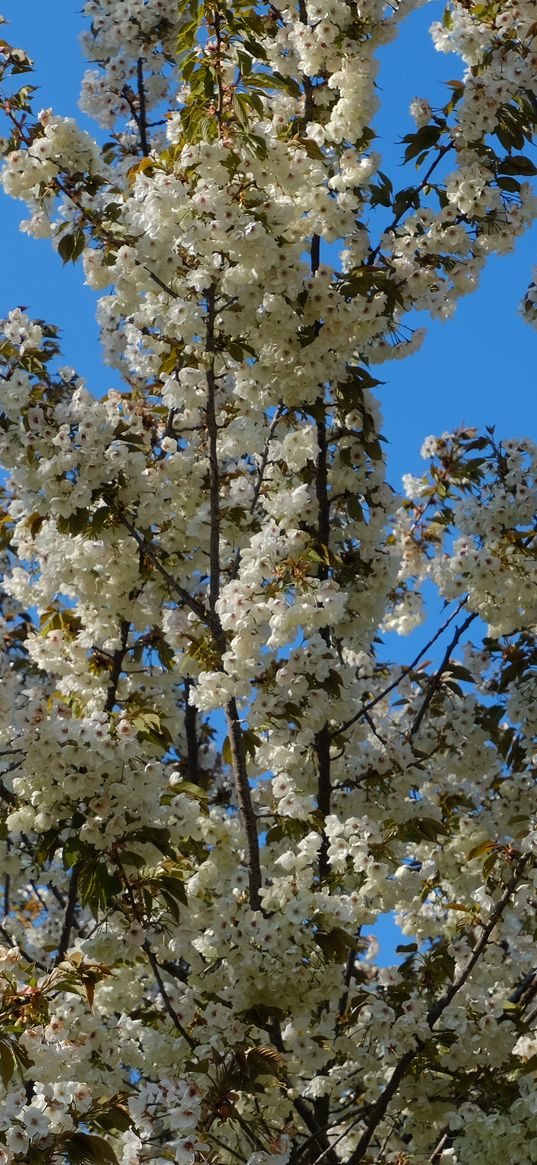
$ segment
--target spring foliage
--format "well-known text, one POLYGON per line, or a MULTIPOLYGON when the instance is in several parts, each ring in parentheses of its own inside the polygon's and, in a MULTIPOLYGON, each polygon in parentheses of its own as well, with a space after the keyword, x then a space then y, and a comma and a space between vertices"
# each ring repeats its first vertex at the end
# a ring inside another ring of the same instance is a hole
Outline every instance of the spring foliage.
MULTIPOLYGON (((23 50, 2 43, 3 188, 28 204, 27 232, 49 239, 65 263, 77 261, 97 292, 104 358, 123 377, 124 391, 92 392, 60 358, 57 329, 17 308, 1 323, 0 454, 3 462, 0 733, 3 889, 0 962, 0 1163, 284 1165, 448 1165, 537 1161, 535 736, 537 729, 536 446, 466 429, 425 442, 426 471, 398 499, 386 482, 375 369, 382 361, 411 355, 423 338, 416 313, 445 318, 475 285, 490 253, 506 253, 536 214, 529 146, 537 120, 536 10, 533 0, 452 0, 432 34, 438 50, 458 53, 464 80, 450 82, 442 108, 416 97, 397 175, 384 174, 373 130, 378 50, 395 37, 412 1, 301 0, 284 8, 260 0, 85 0, 83 108, 107 133, 95 140, 72 119, 33 109, 32 64, 23 50), (421 587, 435 584, 444 609, 417 658, 392 665, 377 648, 384 631, 408 632, 423 619, 421 587), (368 928, 393 911, 404 934, 401 966, 379 969, 368 928)), ((531 284, 522 309, 536 323, 537 293, 531 284)))

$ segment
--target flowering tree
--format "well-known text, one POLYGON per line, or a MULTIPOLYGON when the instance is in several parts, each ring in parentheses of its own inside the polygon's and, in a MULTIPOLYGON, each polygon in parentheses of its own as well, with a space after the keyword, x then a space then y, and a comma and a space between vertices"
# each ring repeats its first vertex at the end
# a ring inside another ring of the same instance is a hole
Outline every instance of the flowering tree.
MULTIPOLYGON (((286 7, 240 0, 87 0, 82 108, 110 133, 104 146, 50 109, 34 115, 27 54, 3 41, 4 190, 29 204, 28 232, 49 238, 65 262, 82 259, 87 282, 98 291, 104 358, 122 375, 126 390, 93 397, 72 368, 61 366, 56 329, 15 309, 2 324, 0 445, 3 464, 1 767, 3 906, 0 988, 0 1163, 193 1162, 314 1165, 537 1161, 537 1022, 535 814, 537 449, 468 429, 426 443, 427 472, 398 500, 386 483, 373 364, 412 354, 422 337, 409 312, 446 316, 475 284, 490 252, 507 252, 536 212, 527 147, 537 121, 535 7, 531 0, 453 0, 433 34, 438 50, 459 52, 466 70, 440 110, 415 99, 415 131, 404 138, 404 188, 395 188, 373 147, 376 56, 413 4, 303 0, 286 7), (446 606, 426 648, 409 664, 390 664, 376 654, 379 630, 409 631, 422 617, 420 587, 432 578, 446 606), (407 939, 398 969, 378 969, 367 931, 381 913, 394 911, 407 939), (323 247, 340 241, 339 259, 330 267, 323 247)), ((537 294, 532 286, 523 309, 536 322, 537 294)))

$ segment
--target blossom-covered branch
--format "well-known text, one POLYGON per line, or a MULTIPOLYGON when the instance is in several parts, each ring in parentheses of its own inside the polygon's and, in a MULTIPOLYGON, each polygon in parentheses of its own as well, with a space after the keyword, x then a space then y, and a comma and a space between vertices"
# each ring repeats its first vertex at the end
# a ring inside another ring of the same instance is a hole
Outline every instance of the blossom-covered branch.
MULTIPOLYGON (((372 125, 378 102, 378 56, 413 5, 301 0, 289 7, 241 0, 85 0, 83 107, 108 134, 104 145, 60 112, 33 109, 32 65, 24 50, 2 42, 3 188, 28 206, 25 231, 49 239, 65 264, 79 261, 97 299, 103 355, 124 386, 98 397, 61 355, 56 327, 17 307, 2 321, 0 338, 1 590, 0 798, 4 917, 0 926, 0 1164, 68 1162, 282 1165, 528 1161, 537 1135, 534 1097, 535 827, 537 451, 533 442, 467 428, 425 441, 426 472, 397 497, 386 480, 377 363, 412 355, 426 334, 415 318, 449 318, 492 254, 508 252, 534 218, 535 16, 531 3, 483 4, 454 0, 432 34, 438 50, 458 53, 463 73, 437 109, 421 96, 401 118, 403 167, 387 175, 372 125), (406 666, 378 651, 384 632, 406 633, 428 618, 423 647, 406 666), (375 924, 389 913, 402 929, 399 964, 385 968, 376 957, 375 924), (435 622, 421 591, 432 582, 447 609, 435 622)), ((534 323, 536 298, 531 284, 523 308, 534 323)))

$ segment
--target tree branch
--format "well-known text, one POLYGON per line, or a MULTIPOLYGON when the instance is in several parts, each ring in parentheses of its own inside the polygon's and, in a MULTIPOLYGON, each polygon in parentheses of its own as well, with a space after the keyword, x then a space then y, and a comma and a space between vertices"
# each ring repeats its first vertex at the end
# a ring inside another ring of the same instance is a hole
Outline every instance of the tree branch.
POLYGON ((189 594, 187 590, 178 583, 162 564, 155 550, 145 537, 138 532, 135 526, 121 509, 117 507, 114 511, 118 518, 129 531, 146 557, 167 582, 170 588, 207 626, 211 627, 211 620, 209 614, 203 604, 189 594))
POLYGON ((474 968, 487 944, 491 934, 510 900, 521 878, 523 872, 529 860, 528 854, 518 860, 503 893, 492 911, 488 922, 484 925, 480 936, 465 967, 463 967, 450 986, 430 1010, 427 1017, 428 1025, 432 1028, 464 984, 474 968))
POLYGON ((214 368, 215 340, 215 307, 216 291, 215 284, 212 282, 206 293, 207 312, 206 323, 206 343, 205 350, 209 360, 206 370, 207 395, 206 414, 209 453, 210 529, 210 538, 209 557, 210 561, 209 584, 209 608, 214 622, 216 618, 216 605, 220 591, 220 481, 218 455, 218 431, 216 417, 216 384, 214 368))
MULTIPOLYGON (((468 961, 448 988, 428 1012, 426 1019, 428 1026, 432 1029, 467 980, 488 943, 490 936, 511 898, 529 859, 525 856, 518 861, 504 891, 493 910, 488 921, 485 925, 468 961)), ((416 1046, 405 1053, 396 1065, 388 1083, 372 1108, 363 1134, 357 1146, 348 1159, 345 1165, 356 1165, 363 1160, 371 1141, 380 1122, 383 1118, 407 1071, 419 1052, 421 1045, 419 1041, 416 1046)))
MULTIPOLYGON (((328 445, 326 420, 324 415, 316 420, 318 449, 315 484, 318 513, 317 526, 317 536, 322 560, 318 567, 317 575, 320 581, 327 580, 330 568, 324 558, 328 551, 330 536, 330 504, 328 490, 328 445)), ((317 805, 324 819, 329 815, 331 807, 331 738, 328 723, 326 722, 315 737, 318 774, 317 805)), ((321 881, 325 880, 329 872, 328 851, 328 840, 324 829, 319 852, 319 876, 321 881)), ((319 257, 319 237, 314 235, 311 246, 311 268, 313 273, 318 269, 319 257)), ((320 633, 326 645, 330 647, 330 628, 322 627, 320 633)), ((320 397, 316 406, 324 408, 324 401, 320 397)))
MULTIPOLYGON (((210 548, 209 607, 216 642, 221 649, 223 636, 220 620, 216 608, 220 592, 220 480, 218 454, 218 430, 216 418, 216 383, 214 369, 215 339, 215 311, 216 289, 213 282, 206 292, 207 313, 206 330, 206 353, 209 358, 206 371, 207 393, 206 417, 209 449, 210 497, 210 548)), ((226 703, 225 710, 232 764, 241 819, 246 835, 250 906, 252 910, 261 909, 260 891, 262 883, 257 823, 252 801, 247 769, 243 734, 235 698, 226 703)))

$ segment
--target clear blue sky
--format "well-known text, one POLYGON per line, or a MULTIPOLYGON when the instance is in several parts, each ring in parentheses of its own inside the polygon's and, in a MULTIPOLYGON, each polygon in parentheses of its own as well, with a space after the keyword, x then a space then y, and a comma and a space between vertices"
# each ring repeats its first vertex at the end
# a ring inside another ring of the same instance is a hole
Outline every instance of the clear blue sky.
MULTIPOLYGON (((421 351, 407 361, 384 364, 378 373, 386 382, 381 391, 385 420, 384 431, 389 441, 389 470, 391 483, 398 489, 402 472, 421 473, 419 450, 425 435, 457 427, 461 423, 482 426, 495 423, 499 436, 537 435, 537 335, 520 318, 518 306, 536 261, 537 228, 520 240, 515 254, 491 260, 478 292, 460 301, 455 318, 445 323, 432 323, 421 351)), ((0 218, 3 242, 0 282, 0 316, 15 305, 26 305, 31 315, 45 318, 62 328, 65 360, 87 378, 89 388, 99 395, 116 383, 115 374, 101 364, 95 316, 96 294, 84 286, 81 265, 64 267, 46 241, 36 241, 18 232, 18 221, 26 216, 24 206, 0 195, 0 218)), ((412 182, 412 170, 406 181, 400 164, 401 150, 396 142, 413 127, 407 107, 414 96, 428 97, 434 107, 446 101, 445 81, 461 74, 458 60, 434 52, 427 32, 431 22, 440 18, 444 4, 431 0, 405 22, 398 42, 384 50, 380 79, 382 110, 376 122, 384 170, 391 174, 395 186, 412 182)), ((58 114, 75 116, 93 133, 95 127, 77 111, 77 101, 84 64, 77 41, 81 25, 80 0, 58 0, 53 11, 40 0, 4 0, 3 13, 11 23, 3 32, 10 42, 26 49, 36 60, 39 91, 35 98, 36 108, 52 106, 58 114)), ((391 962, 398 931, 388 919, 378 929, 383 949, 380 962, 391 962)), ((416 637, 398 649, 405 661, 415 652, 416 637)))

